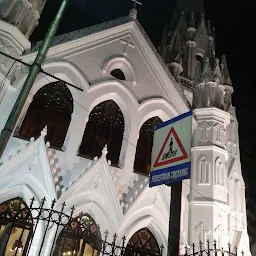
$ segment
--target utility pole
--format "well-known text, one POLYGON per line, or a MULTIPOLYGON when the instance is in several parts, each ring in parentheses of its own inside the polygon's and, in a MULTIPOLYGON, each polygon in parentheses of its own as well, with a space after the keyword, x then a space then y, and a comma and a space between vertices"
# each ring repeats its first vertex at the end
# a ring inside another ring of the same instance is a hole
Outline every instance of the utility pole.
POLYGON ((37 76, 41 69, 41 66, 46 57, 48 51, 53 40, 60 23, 62 17, 69 1, 70 0, 62 0, 62 2, 53 21, 50 26, 47 32, 41 45, 35 60, 31 66, 30 71, 26 80, 21 90, 13 108, 3 129, 0 136, 0 158, 2 157, 3 153, 11 135, 24 105, 27 98, 35 80, 37 76))

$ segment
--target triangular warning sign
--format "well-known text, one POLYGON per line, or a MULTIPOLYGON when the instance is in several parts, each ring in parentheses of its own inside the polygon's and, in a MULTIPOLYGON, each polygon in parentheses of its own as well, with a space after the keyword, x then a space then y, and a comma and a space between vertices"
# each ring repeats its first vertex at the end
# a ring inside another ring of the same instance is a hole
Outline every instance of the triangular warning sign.
POLYGON ((188 155, 185 149, 174 128, 172 126, 167 136, 159 153, 154 164, 154 167, 158 167, 161 166, 180 161, 187 158, 189 156, 188 155))

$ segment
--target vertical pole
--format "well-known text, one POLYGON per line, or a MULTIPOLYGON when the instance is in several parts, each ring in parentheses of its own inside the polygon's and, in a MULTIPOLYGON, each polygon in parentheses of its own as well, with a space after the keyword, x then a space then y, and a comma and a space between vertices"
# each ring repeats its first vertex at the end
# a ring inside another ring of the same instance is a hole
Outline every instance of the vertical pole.
POLYGON ((180 181, 171 184, 171 193, 170 210, 169 227, 168 248, 167 256, 179 256, 180 233, 180 227, 181 211, 182 191, 182 181, 180 181))
POLYGON ((46 57, 48 51, 53 40, 64 12, 69 1, 70 0, 62 0, 62 2, 53 21, 50 26, 45 36, 36 58, 31 66, 30 71, 17 99, 14 106, 2 131, 0 137, 0 159, 7 144, 15 126, 18 118, 35 80, 37 76, 41 69, 41 66, 46 57))

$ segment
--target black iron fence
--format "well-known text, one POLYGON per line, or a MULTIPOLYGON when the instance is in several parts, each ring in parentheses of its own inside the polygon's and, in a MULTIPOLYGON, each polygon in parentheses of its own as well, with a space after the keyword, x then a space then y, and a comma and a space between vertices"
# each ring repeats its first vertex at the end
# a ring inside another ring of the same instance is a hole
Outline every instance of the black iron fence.
MULTIPOLYGON (((159 247, 155 242, 148 240, 147 244, 139 240, 138 246, 134 246, 135 243, 126 242, 125 236, 119 242, 115 233, 112 238, 106 231, 103 240, 100 234, 99 227, 89 216, 83 215, 80 217, 73 217, 74 207, 70 209, 70 215, 64 214, 65 203, 62 204, 60 211, 55 210, 56 200, 52 201, 50 209, 44 207, 46 202, 45 198, 35 207, 35 200, 33 197, 28 207, 21 198, 16 198, 0 204, 0 256, 24 256, 32 252, 32 255, 76 256, 98 256, 100 255, 105 256, 109 255, 114 256, 158 256, 163 255, 163 246, 159 247)), ((232 252, 230 244, 224 249, 218 249, 216 241, 212 244, 208 241, 206 244, 200 243, 198 247, 194 244, 181 250, 183 256, 235 256, 239 255, 244 256, 244 252, 238 253, 237 249, 232 252)))
POLYGON ((32 251, 33 255, 76 256, 80 256, 84 255, 89 256, 107 255, 116 256, 158 256, 162 255, 163 247, 153 249, 151 248, 139 248, 126 243, 126 239, 124 236, 117 244, 117 236, 115 233, 112 239, 109 236, 108 232, 105 232, 105 236, 102 240, 100 236, 99 227, 85 215, 81 218, 73 218, 74 206, 71 210, 70 215, 64 214, 65 203, 62 204, 60 211, 55 210, 56 200, 52 202, 50 209, 44 207, 46 199, 44 198, 37 207, 34 207, 36 199, 32 198, 29 206, 27 206, 22 199, 18 198, 8 201, 0 205, 0 256, 19 256, 27 255, 32 251))
POLYGON ((217 243, 215 240, 211 245, 210 241, 207 241, 205 245, 201 242, 200 241, 199 246, 197 246, 193 243, 191 247, 185 247, 184 250, 185 253, 181 255, 184 256, 236 256, 240 255, 241 256, 245 256, 244 252, 242 250, 240 253, 236 247, 232 253, 231 249, 231 245, 229 244, 227 244, 227 248, 217 248, 217 243))

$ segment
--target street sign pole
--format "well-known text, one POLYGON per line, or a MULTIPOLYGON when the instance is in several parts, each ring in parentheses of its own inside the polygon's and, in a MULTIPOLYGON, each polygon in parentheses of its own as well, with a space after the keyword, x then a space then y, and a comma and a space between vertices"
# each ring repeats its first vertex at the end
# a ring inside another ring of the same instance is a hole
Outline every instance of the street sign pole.
POLYGON ((190 178, 191 170, 191 145, 192 123, 192 112, 190 111, 157 126, 154 135, 154 139, 152 153, 152 159, 150 176, 149 187, 158 186, 164 184, 171 187, 170 209, 168 245, 167 256, 179 256, 180 232, 182 197, 182 180, 190 178))
POLYGON ((172 183, 171 186, 171 194, 170 207, 169 226, 168 247, 168 249, 167 256, 178 256, 179 254, 180 233, 180 226, 181 212, 182 192, 182 181, 178 181, 180 182, 172 183))

